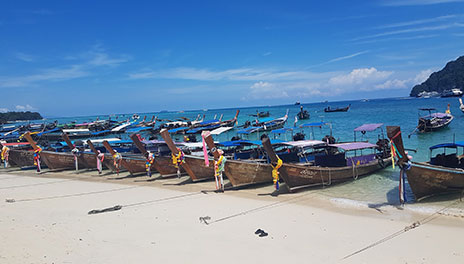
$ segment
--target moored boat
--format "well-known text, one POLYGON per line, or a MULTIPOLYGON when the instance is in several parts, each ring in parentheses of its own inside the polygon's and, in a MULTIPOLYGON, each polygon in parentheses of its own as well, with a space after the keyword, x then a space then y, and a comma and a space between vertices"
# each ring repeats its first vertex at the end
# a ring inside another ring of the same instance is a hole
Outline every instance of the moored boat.
POLYGON ((407 177, 409 184, 414 195, 417 200, 440 193, 455 191, 464 191, 464 153, 460 156, 457 149, 462 148, 464 152, 464 141, 455 142, 436 145, 429 148, 431 152, 431 159, 427 162, 415 162, 410 160, 404 148, 400 127, 398 126, 387 126, 387 135, 394 144, 395 149, 398 160, 398 164, 402 171, 407 177), (432 151, 438 149, 444 149, 443 153, 432 156, 432 151), (446 149, 454 149, 455 151, 451 153, 446 153, 446 149))
POLYGON ((346 112, 350 109, 351 105, 350 103, 349 105, 345 107, 333 108, 332 108, 329 106, 325 108, 324 107, 324 112, 346 112))

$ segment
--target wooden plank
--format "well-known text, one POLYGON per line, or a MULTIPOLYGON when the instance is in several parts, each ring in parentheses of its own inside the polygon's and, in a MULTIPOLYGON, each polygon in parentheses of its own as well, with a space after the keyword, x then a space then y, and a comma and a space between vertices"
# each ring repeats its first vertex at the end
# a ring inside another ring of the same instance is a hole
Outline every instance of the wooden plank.
POLYGON ((62 135, 62 137, 70 149, 71 150, 75 149, 74 148, 74 146, 71 141, 67 134, 68 133, 63 132, 62 135))
POLYGON ((141 143, 137 135, 135 134, 131 134, 130 137, 131 139, 142 154, 144 156, 146 155, 147 151, 145 147, 142 142, 141 143))
MULTIPOLYGON (((108 142, 108 141, 104 140, 106 141, 101 142, 111 155, 113 157, 116 152, 114 150, 108 142)), ((132 173, 129 166, 124 159, 125 158, 122 158, 121 163, 122 166, 128 170, 131 174, 132 176, 132 173)), ((122 157, 122 154, 121 155, 122 157)))
POLYGON ((218 150, 215 145, 214 141, 211 134, 207 133, 206 137, 205 135, 205 140, 206 144, 210 150, 213 154, 214 156, 214 160, 217 161, 219 159, 220 155, 218 150))
MULTIPOLYGON (((268 155, 271 162, 271 165, 275 167, 277 164, 279 158, 275 152, 270 141, 269 137, 264 137, 262 140, 263 147, 266 152, 268 155)), ((288 176, 287 172, 284 167, 283 169, 282 167, 286 165, 283 162, 281 169, 279 169, 279 174, 280 174, 284 177, 288 178, 288 176)))
MULTIPOLYGON (((160 132, 161 135, 165 142, 168 146, 172 153, 178 153, 177 147, 175 145, 167 129, 162 129, 160 132)), ((182 164, 182 166, 184 169, 192 179, 195 179, 196 177, 194 173, 187 162, 186 162, 182 164)))
POLYGON ((32 138, 29 131, 24 134, 24 138, 26 138, 26 139, 33 148, 35 150, 37 150, 39 148, 35 142, 32 138))
POLYGON ((94 154, 97 159, 98 157, 98 152, 94 145, 93 144, 90 139, 86 141, 88 142, 87 143, 91 150, 94 154))

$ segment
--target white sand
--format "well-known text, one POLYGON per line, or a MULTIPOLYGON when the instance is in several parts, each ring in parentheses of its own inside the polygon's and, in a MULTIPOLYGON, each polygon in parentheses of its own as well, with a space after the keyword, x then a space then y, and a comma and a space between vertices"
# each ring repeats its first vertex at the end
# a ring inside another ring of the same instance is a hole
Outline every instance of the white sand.
POLYGON ((0 174, 0 263, 336 263, 464 263, 464 219, 455 217, 443 216, 344 260, 344 257, 401 230, 406 226, 425 217, 394 209, 387 210, 383 213, 368 208, 342 208, 315 198, 314 191, 283 195, 278 197, 257 196, 271 191, 272 187, 230 191, 223 194, 210 193, 202 194, 199 190, 215 188, 213 181, 177 186, 168 184, 182 182, 177 179, 166 179, 148 182, 145 177, 111 180, 115 176, 96 177, 94 171, 77 175, 71 172, 63 173, 48 173, 38 176, 30 172, 18 171, 0 174), (119 211, 92 215, 86 214, 90 210, 184 195, 191 193, 197 194, 180 198, 126 207, 119 211), (199 217, 211 216, 210 222, 265 206, 267 207, 206 225, 199 222, 199 217), (260 227, 270 234, 261 238, 253 233, 260 227), (4 199, 16 199, 15 203, 7 203, 4 199))

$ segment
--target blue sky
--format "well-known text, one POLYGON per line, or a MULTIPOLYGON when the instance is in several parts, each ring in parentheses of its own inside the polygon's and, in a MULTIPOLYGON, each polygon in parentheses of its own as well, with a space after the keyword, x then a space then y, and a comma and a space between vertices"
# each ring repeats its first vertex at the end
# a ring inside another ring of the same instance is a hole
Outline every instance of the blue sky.
POLYGON ((263 105, 288 104, 298 100, 303 103, 355 99, 407 96, 413 85, 423 82, 433 71, 441 69, 446 63, 464 54, 464 0, 375 0, 367 1, 271 1, 0 1, 0 111, 13 110, 35 110, 49 116, 62 116, 178 110, 263 105))

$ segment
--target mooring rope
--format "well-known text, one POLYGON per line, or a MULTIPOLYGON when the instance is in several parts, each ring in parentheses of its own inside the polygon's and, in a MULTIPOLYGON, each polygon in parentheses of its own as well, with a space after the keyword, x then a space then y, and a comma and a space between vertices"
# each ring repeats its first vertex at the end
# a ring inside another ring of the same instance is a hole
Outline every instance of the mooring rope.
POLYGON ((134 203, 122 205, 115 205, 115 206, 102 209, 94 209, 88 212, 88 214, 95 214, 107 212, 117 211, 122 209, 123 208, 131 207, 135 206, 139 206, 153 203, 171 200, 187 197, 196 195, 201 194, 203 194, 203 192, 196 192, 194 193, 190 193, 179 195, 168 197, 151 200, 134 203))
POLYGON ((119 191, 136 188, 141 186, 129 186, 131 187, 126 187, 110 189, 97 191, 78 193, 74 194, 60 195, 44 197, 33 198, 21 199, 17 200, 13 199, 6 199, 6 202, 12 203, 15 202, 25 202, 43 200, 53 199, 62 198, 75 197, 87 195, 97 194, 110 192, 119 191))
POLYGON ((215 223, 224 221, 233 218, 251 213, 260 211, 265 209, 274 207, 279 205, 283 205, 287 203, 292 201, 296 201, 309 195, 317 193, 317 191, 312 191, 314 192, 308 192, 299 196, 297 196, 281 201, 276 202, 266 205, 247 210, 234 214, 224 217, 211 221, 202 220, 207 225, 209 225, 215 223))
POLYGON ((445 211, 451 207, 452 206, 460 202, 461 201, 455 201, 426 217, 421 220, 415 222, 392 234, 373 243, 365 247, 346 256, 341 259, 344 260, 362 252, 374 247, 385 242, 394 238, 406 232, 416 228, 429 222, 441 216, 441 213, 445 211))

